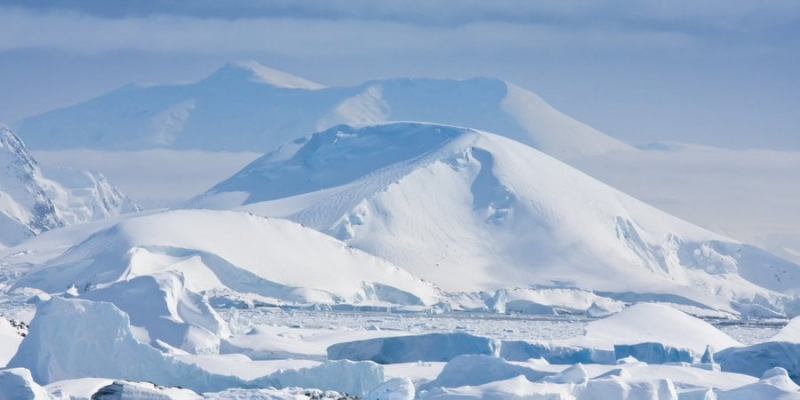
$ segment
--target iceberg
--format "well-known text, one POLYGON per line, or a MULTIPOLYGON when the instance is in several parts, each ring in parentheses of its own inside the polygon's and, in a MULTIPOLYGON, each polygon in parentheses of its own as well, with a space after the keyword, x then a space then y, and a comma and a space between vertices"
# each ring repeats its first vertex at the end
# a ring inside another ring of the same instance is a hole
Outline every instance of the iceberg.
POLYGON ((29 370, 22 368, 0 369, 0 400, 55 400, 46 390, 34 381, 29 370))
POLYGON ((499 354, 500 344, 498 340, 457 332, 455 333, 435 333, 411 336, 386 337, 341 343, 330 346, 327 350, 328 358, 332 360, 346 359, 351 360, 370 360, 382 364, 390 364, 423 361, 449 361, 458 356, 467 354, 490 355, 495 356, 499 354))
POLYGON ((46 384, 58 381, 88 377, 118 379, 153 383, 168 387, 183 387, 199 392, 217 392, 232 388, 248 388, 296 386, 313 388, 318 385, 329 389, 363 395, 384 381, 382 366, 369 362, 333 361, 309 368, 279 371, 267 376, 248 381, 236 377, 210 373, 193 364, 187 364, 146 344, 138 342, 132 333, 128 316, 111 303, 55 297, 49 301, 39 305, 28 334, 8 366, 28 368, 35 382, 46 384))
POLYGON ((160 342, 196 354, 219 353, 220 338, 230 336, 230 332, 225 322, 211 307, 203 296, 193 291, 182 272, 168 271, 150 275, 146 275, 115 283, 104 288, 83 293, 80 297, 85 300, 110 302, 128 315, 132 326, 144 329, 143 336, 145 342, 158 348, 160 342))

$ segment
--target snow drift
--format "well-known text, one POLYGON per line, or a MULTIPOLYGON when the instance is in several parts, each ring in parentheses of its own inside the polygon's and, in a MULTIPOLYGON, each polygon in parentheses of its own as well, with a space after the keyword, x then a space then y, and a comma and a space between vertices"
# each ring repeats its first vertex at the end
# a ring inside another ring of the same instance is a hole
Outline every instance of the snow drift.
POLYGON ((277 301, 311 303, 381 303, 425 305, 438 302, 439 293, 436 288, 388 262, 354 249, 335 239, 290 221, 264 218, 241 212, 186 210, 168 212, 127 219, 94 235, 23 277, 15 285, 34 287, 53 293, 64 291, 70 285, 76 285, 79 292, 90 291, 115 282, 166 271, 177 271, 183 273, 188 284, 196 291, 220 290, 254 294, 277 301))
POLYGON ((580 288, 625 301, 663 301, 735 312, 730 302, 762 302, 780 311, 790 295, 800 290, 800 267, 759 250, 701 229, 636 200, 532 148, 497 135, 470 129, 415 123, 398 123, 358 128, 339 126, 295 141, 259 159, 188 204, 193 207, 239 208, 263 215, 283 216, 339 238, 352 246, 384 258, 447 290, 472 292, 530 285, 580 288), (778 269, 780 274, 764 273, 778 269))

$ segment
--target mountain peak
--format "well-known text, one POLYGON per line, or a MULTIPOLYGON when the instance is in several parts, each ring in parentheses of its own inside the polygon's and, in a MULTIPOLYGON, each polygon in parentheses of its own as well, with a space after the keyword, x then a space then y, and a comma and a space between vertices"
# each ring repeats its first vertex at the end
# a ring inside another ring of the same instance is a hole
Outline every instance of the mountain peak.
POLYGON ((7 127, 0 125, 0 247, 16 244, 32 236, 51 229, 139 210, 136 205, 101 175, 85 171, 60 169, 52 169, 45 177, 40 166, 29 152, 23 142, 7 127))
MULTIPOLYGON (((379 256, 450 292, 472 292, 530 285, 577 287, 584 290, 623 293, 649 288, 650 294, 669 293, 687 304, 700 304, 716 309, 730 309, 730 302, 747 301, 755 296, 778 296, 798 289, 800 267, 743 244, 712 233, 656 209, 606 185, 548 155, 516 141, 484 131, 425 123, 387 123, 354 127, 340 125, 295 142, 284 151, 258 159, 186 206, 197 208, 232 208, 264 216, 283 217, 326 233, 358 249, 379 256), (787 275, 767 278, 760 271, 777 264, 787 275)), ((776 301, 774 310, 783 310, 776 301)))
POLYGON ((267 67, 255 61, 245 61, 229 62, 209 76, 206 80, 214 79, 229 80, 243 80, 271 85, 280 88, 314 90, 325 88, 325 86, 288 73, 267 67))

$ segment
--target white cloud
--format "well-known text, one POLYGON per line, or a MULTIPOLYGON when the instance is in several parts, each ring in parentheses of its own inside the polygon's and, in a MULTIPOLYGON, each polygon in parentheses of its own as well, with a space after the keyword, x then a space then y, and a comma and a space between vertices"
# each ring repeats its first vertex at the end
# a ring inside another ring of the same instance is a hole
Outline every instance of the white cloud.
POLYGON ((630 30, 604 26, 563 26, 546 23, 502 22, 474 22, 453 26, 420 25, 382 20, 347 19, 343 20, 274 18, 220 19, 161 15, 146 17, 111 19, 70 12, 35 13, 16 8, 0 8, 0 24, 4 33, 0 37, 0 51, 40 48, 92 54, 118 50, 137 50, 153 52, 214 53, 257 52, 279 55, 310 57, 343 56, 368 53, 381 54, 445 52, 455 54, 478 50, 487 53, 538 51, 592 50, 596 51, 667 50, 690 51, 696 40, 691 33, 666 30, 630 30))

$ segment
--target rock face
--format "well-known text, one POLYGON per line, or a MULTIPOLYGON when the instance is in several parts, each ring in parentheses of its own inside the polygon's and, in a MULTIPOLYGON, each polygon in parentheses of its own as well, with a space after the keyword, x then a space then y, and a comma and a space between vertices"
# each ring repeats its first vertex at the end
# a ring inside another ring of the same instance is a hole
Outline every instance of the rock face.
POLYGON ((6 127, 0 125, 0 246, 9 246, 17 244, 30 237, 52 229, 136 211, 140 208, 115 187, 101 174, 92 172, 69 169, 52 169, 45 175, 22 141, 6 127))
POLYGON ((5 127, 0 127, 0 223, 0 244, 11 245, 18 243, 29 237, 51 229, 65 226, 66 222, 57 209, 52 198, 47 195, 49 183, 45 181, 37 163, 29 153, 21 140, 5 127))

